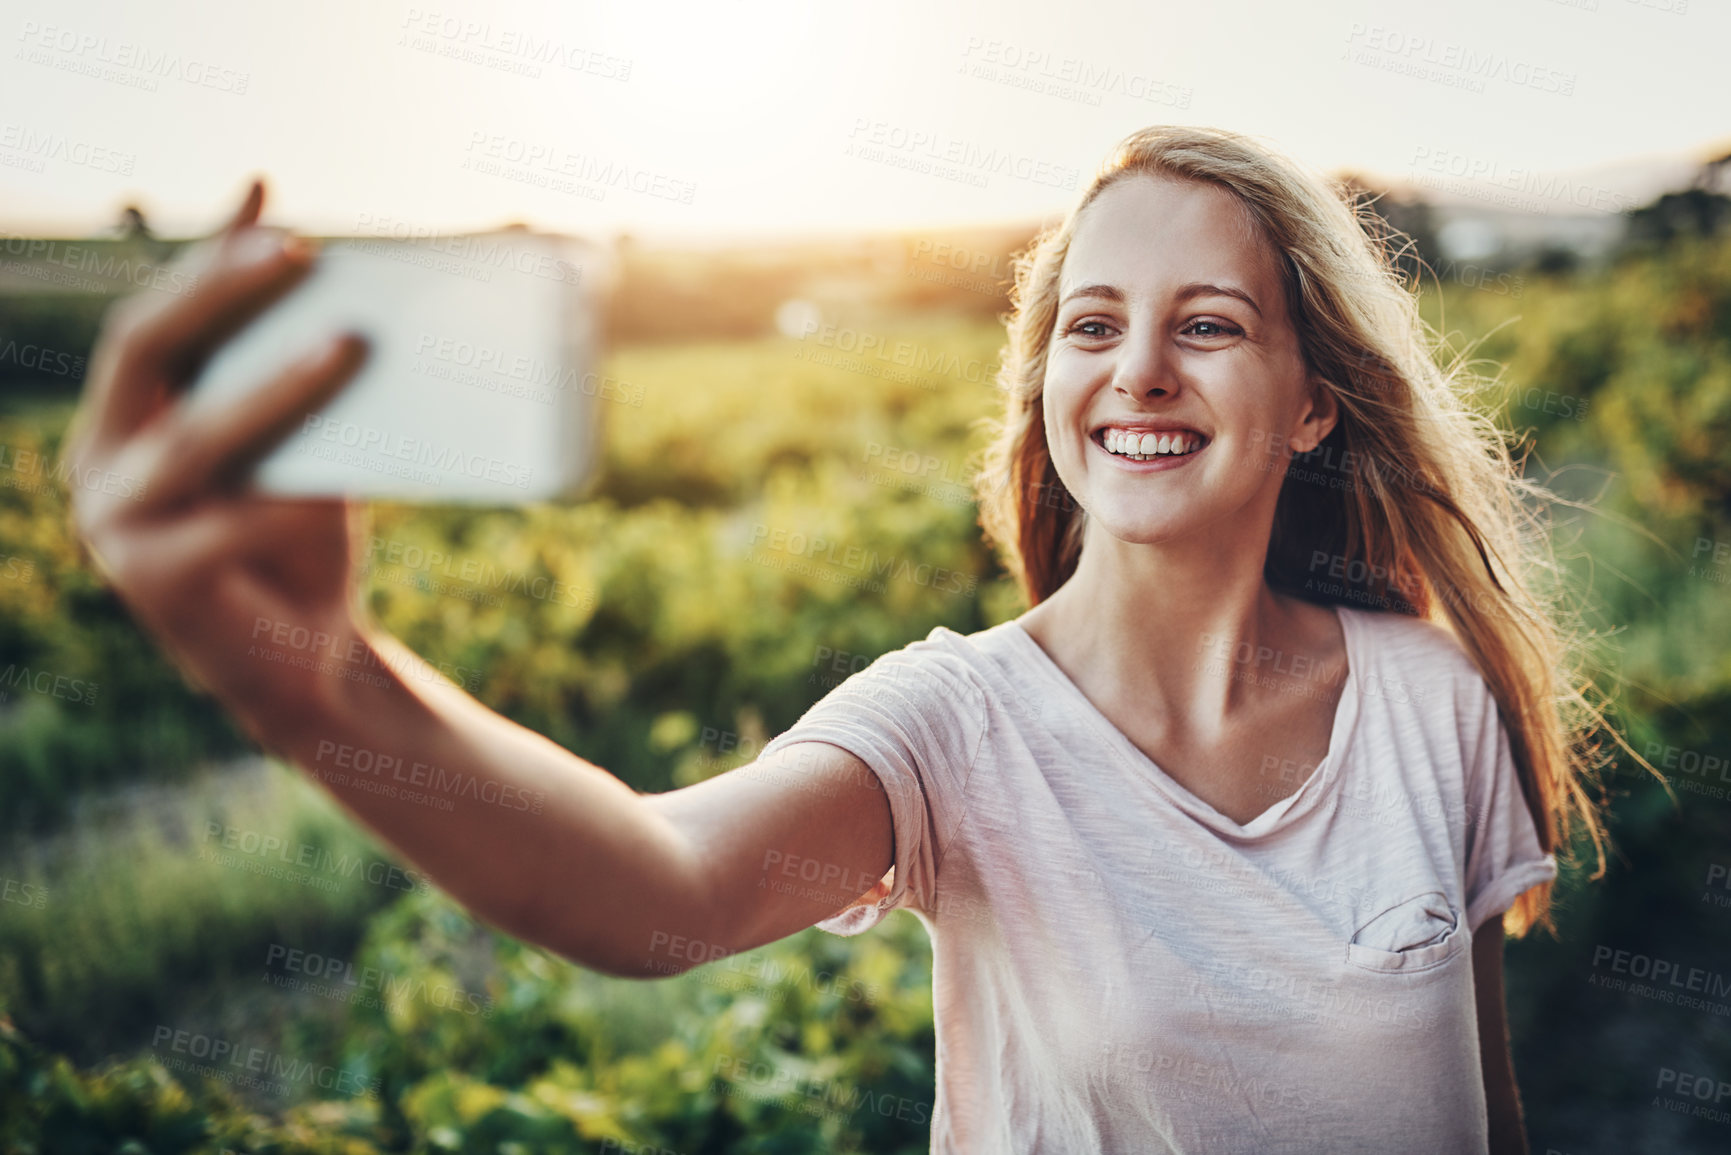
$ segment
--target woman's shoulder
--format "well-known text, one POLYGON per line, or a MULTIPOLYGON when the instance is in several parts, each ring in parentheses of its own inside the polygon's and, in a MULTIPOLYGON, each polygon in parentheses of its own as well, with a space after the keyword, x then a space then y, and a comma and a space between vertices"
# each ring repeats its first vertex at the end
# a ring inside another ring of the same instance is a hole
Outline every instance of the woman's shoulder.
POLYGON ((1043 711, 1041 695, 1035 693, 1026 648, 1032 641, 1014 635, 1020 628, 1013 620, 965 634, 942 624, 934 627, 927 634, 858 667, 843 680, 852 693, 862 693, 872 698, 929 709, 935 707, 982 717, 1007 711, 1018 718, 1038 718, 1043 711))
POLYGON ((1354 651, 1366 658, 1369 669, 1383 679, 1396 678, 1421 686, 1436 686, 1446 682, 1470 698, 1487 690, 1480 671, 1454 632, 1439 622, 1393 611, 1339 606, 1344 626, 1357 632, 1360 642, 1354 651))
POLYGON ((1017 639, 1010 633, 1018 628, 1012 620, 966 634, 942 625, 934 626, 928 634, 882 656, 878 661, 898 669, 917 670, 933 678, 965 688, 970 694, 992 695, 1007 671, 1013 668, 1017 658, 1017 639))
POLYGON ((978 703, 990 692, 992 680, 989 671, 994 645, 988 630, 966 635, 941 625, 933 627, 926 636, 914 639, 865 663, 854 657, 850 668, 839 672, 860 690, 886 690, 902 698, 933 698, 954 703, 978 703))

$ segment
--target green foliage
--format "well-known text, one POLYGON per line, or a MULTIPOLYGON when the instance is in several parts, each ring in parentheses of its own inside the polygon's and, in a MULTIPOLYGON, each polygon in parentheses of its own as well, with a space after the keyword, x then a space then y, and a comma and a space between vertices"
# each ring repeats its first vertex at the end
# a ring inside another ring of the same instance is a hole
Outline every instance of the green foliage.
POLYGON ((0 830, 53 827, 69 817, 74 801, 88 791, 143 779, 178 780, 204 759, 242 750, 244 740, 212 701, 194 693, 130 619, 121 601, 101 585, 68 533, 67 490, 56 462, 70 406, 60 402, 0 416, 0 830))
MULTIPOLYGON (((96 1020, 205 1022, 188 986, 248 1009, 275 1047, 378 1080, 378 1100, 313 1094, 266 1105, 142 1059, 83 1071, 7 1031, 0 1039, 0 1140, 23 1150, 191 1150, 494 1152, 602 1149, 608 1139, 685 1151, 925 1151, 933 1090, 929 946, 908 915, 858 939, 808 932, 674 979, 635 982, 589 974, 479 927, 437 895, 322 891, 196 862, 199 803, 186 801, 185 834, 19 860, 7 875, 46 886, 50 908, 0 918, 0 999, 38 1042, 69 1050, 68 1033, 96 1020), (378 997, 341 1002, 258 998, 259 944, 328 945, 391 983, 378 997)), ((741 762, 835 683, 824 654, 875 656, 944 625, 966 633, 1019 611, 1013 590, 981 542, 965 484, 981 418, 997 411, 990 373, 1003 333, 989 324, 918 320, 876 334, 896 357, 847 356, 816 338, 620 349, 606 371, 642 391, 643 406, 610 403, 606 478, 594 502, 510 511, 376 506, 364 580, 379 622, 427 657, 474 670, 477 697, 649 791, 689 783, 741 762)), ((1731 662, 1715 639, 1731 637, 1730 567, 1714 557, 1731 536, 1731 239, 1683 238, 1624 258, 1608 272, 1534 273, 1518 297, 1446 282, 1423 301, 1431 320, 1508 368, 1484 400, 1538 447, 1526 467, 1601 512, 1558 511, 1555 541, 1589 601, 1598 645, 1623 679, 1615 708, 1636 749, 1731 753, 1731 662)), ((16 692, 0 709, 0 822, 45 831, 100 785, 185 780, 195 761, 239 748, 231 728, 161 661, 65 543, 63 499, 52 488, 21 484, 0 488, 0 554, 30 560, 28 579, 0 573, 0 663, 31 663, 100 682, 94 705, 16 692)), ((1535 936, 1509 950, 1510 1011, 1529 1119, 1559 1143, 1589 1125, 1570 1122, 1575 1091, 1557 1054, 1607 1055, 1625 1010, 1581 991, 1595 942, 1708 965, 1726 932, 1695 904, 1701 863, 1731 836, 1731 801, 1674 770, 1675 801, 1630 758, 1618 760, 1612 828, 1624 858, 1601 883, 1565 876, 1559 942, 1535 936), (1523 1050, 1542 1026, 1545 1051, 1523 1050)), ((365 846, 327 800, 308 789, 234 821, 337 849, 365 846)), ((1653 1063, 1701 1053, 1704 1070, 1731 1058, 1698 1018, 1674 1018, 1602 1087, 1625 1097, 1653 1063)), ((49 407, 0 419, 0 443, 50 452, 66 414, 49 407)))
POLYGON ((92 814, 75 829, 6 854, 0 872, 13 887, 0 926, 0 1012, 9 1009, 19 1026, 44 1043, 83 1054, 101 1054, 143 1036, 181 1007, 186 988, 246 976, 256 990, 259 966, 269 944, 286 942, 308 947, 352 943, 358 924, 401 892, 367 881, 365 864, 382 860, 377 849, 319 789, 291 770, 256 768, 193 780, 180 790, 136 788, 119 797, 118 814, 92 814))

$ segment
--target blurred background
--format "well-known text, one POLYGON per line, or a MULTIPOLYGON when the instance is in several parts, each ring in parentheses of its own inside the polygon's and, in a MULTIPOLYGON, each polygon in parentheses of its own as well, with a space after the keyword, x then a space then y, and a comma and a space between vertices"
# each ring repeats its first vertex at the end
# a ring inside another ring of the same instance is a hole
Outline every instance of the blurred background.
POLYGON ((255 172, 272 182, 267 219, 322 236, 441 237, 518 222, 604 240, 622 260, 604 380, 606 466, 592 501, 501 510, 378 504, 363 579, 378 620, 425 657, 477 671, 480 700, 652 792, 738 767, 850 672, 942 625, 972 633, 1025 608, 980 536, 967 478, 995 392, 1012 255, 1075 200, 1117 139, 1146 123, 1203 123, 1262 135, 1365 196, 1414 243, 1401 262, 1430 322, 1489 379, 1473 397, 1527 450, 1526 469, 1578 504, 1555 511, 1556 543, 1616 684, 1615 721, 1669 785, 1622 756, 1610 777, 1616 855, 1602 881, 1565 869, 1557 894, 1559 928, 1509 945, 1506 978, 1515 1055, 1534 1152, 1725 1151, 1731 1142, 1731 95, 1722 72, 1731 14, 1688 0, 1521 0, 1453 5, 1155 5, 814 8, 794 4, 154 6, 0 3, 0 520, 0 1148, 44 1152, 926 1151, 934 1085, 929 945, 910 914, 850 941, 813 930, 662 983, 599 978, 480 928, 291 771, 260 757, 208 699, 186 687, 75 557, 54 460, 104 310, 125 292, 188 292, 168 262, 228 213, 255 172), (851 545, 908 563, 875 575, 845 562, 851 545))

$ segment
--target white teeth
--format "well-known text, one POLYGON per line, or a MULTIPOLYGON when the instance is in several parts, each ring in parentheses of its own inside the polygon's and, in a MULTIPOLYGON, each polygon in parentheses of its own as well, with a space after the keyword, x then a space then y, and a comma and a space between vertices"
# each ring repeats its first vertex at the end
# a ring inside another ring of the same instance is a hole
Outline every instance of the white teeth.
POLYGON ((1109 452, 1137 459, 1147 459, 1160 455, 1184 455, 1194 451, 1200 446, 1200 439, 1187 433, 1170 433, 1158 434, 1150 432, 1138 434, 1134 432, 1109 428, 1102 435, 1101 442, 1109 452))

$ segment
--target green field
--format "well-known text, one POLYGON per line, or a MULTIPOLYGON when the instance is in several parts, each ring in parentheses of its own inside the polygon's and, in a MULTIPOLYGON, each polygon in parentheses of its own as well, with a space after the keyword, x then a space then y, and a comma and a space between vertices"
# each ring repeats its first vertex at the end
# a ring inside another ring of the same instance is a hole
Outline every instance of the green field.
MULTIPOLYGON (((77 700, 15 680, 0 706, 0 1015, 0 1149, 43 1152, 148 1151, 606 1151, 642 1143, 680 1152, 926 1151, 933 1078, 929 947, 911 915, 854 940, 808 931, 749 955, 655 984, 600 978, 484 930, 398 869, 314 787, 257 758, 209 702, 188 691, 79 563, 65 532, 64 494, 29 463, 51 459, 70 409, 65 393, 10 391, 0 425, 0 669, 44 671, 91 688, 77 700), (287 950, 392 977, 379 995, 276 983, 287 950), (265 1053, 281 1074, 262 1085, 199 1073, 198 1046, 265 1053)), ((855 656, 876 657, 944 625, 966 634, 1021 612, 1016 592, 980 539, 966 478, 998 400, 991 379, 1003 332, 987 321, 935 313, 873 318, 873 332, 917 351, 914 369, 784 337, 620 347, 606 372, 638 389, 643 403, 609 402, 605 482, 592 502, 496 512, 378 505, 366 580, 377 619, 424 656, 479 671, 477 698, 649 791, 684 785, 743 763, 830 687, 855 656), (911 562, 878 579, 828 555, 799 566, 796 534, 911 562)), ((1575 1150, 1636 1149, 1655 1133, 1674 1151, 1710 1150, 1723 1129, 1649 1109, 1653 1071, 1665 1066, 1731 1071, 1725 1019, 1593 989, 1592 952, 1602 943, 1709 968, 1731 956, 1731 912, 1706 885, 1731 844, 1731 776, 1716 785, 1702 763, 1731 753, 1731 490, 1731 237, 1630 254, 1608 271, 1527 275, 1519 297, 1447 282, 1426 294, 1427 316, 1507 372, 1477 399, 1537 445, 1527 467, 1594 510, 1559 509, 1554 530, 1618 681, 1617 714, 1636 748, 1672 766, 1674 799, 1634 765, 1619 767, 1613 830, 1624 858, 1598 883, 1567 867, 1559 892, 1560 941, 1537 934, 1508 950, 1510 1015, 1531 1133, 1575 1150)))

